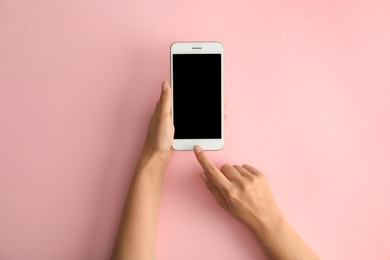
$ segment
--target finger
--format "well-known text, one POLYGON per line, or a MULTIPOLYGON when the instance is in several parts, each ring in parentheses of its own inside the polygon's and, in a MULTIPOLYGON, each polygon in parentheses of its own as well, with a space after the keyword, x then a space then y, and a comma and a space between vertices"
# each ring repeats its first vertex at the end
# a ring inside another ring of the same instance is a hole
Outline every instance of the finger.
POLYGON ((233 166, 234 168, 238 173, 239 174, 243 177, 246 178, 253 178, 253 174, 251 174, 248 170, 243 167, 238 165, 235 165, 233 166))
POLYGON ((247 164, 245 164, 241 166, 246 169, 246 170, 252 174, 257 176, 262 175, 264 174, 255 168, 247 164))
POLYGON ((161 89, 161 93, 160 98, 158 103, 158 107, 161 113, 165 114, 166 113, 170 113, 171 111, 172 94, 171 89, 168 82, 164 80, 162 83, 161 89))
POLYGON ((228 164, 224 164, 221 168, 221 172, 226 176, 226 178, 232 182, 233 182, 239 178, 241 177, 240 173, 232 166, 228 164))
POLYGON ((222 208, 227 209, 227 203, 224 197, 221 192, 215 185, 205 174, 206 173, 201 173, 200 176, 206 185, 206 186, 213 196, 217 202, 222 208))
POLYGON ((201 148, 200 146, 196 145, 194 147, 194 152, 197 159, 204 171, 206 175, 215 185, 223 194, 225 190, 229 188, 230 184, 230 182, 219 170, 208 158, 205 153, 201 148))

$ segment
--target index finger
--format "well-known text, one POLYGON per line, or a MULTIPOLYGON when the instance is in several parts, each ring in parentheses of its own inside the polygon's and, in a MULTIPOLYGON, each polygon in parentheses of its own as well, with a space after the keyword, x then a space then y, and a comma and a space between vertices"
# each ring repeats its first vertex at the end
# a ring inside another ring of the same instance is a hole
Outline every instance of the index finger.
POLYGON ((222 192, 228 188, 230 184, 230 182, 218 168, 209 159, 201 148, 200 146, 196 145, 194 147, 194 152, 197 159, 204 171, 206 175, 215 185, 222 192))

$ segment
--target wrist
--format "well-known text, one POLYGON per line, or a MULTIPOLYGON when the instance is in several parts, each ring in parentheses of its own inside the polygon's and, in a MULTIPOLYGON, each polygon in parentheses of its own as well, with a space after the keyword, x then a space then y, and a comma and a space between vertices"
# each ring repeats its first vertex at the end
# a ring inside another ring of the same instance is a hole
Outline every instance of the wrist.
POLYGON ((275 209, 272 213, 273 214, 269 214, 266 216, 262 215, 257 218, 255 223, 248 225, 249 228, 261 242, 264 242, 270 236, 276 234, 282 229, 286 222, 286 220, 284 216, 280 211, 279 209, 275 209))
POLYGON ((159 168, 165 169, 170 159, 171 155, 171 153, 170 152, 166 153, 158 152, 154 151, 150 151, 146 149, 145 148, 142 152, 138 162, 139 165, 151 164, 159 168))

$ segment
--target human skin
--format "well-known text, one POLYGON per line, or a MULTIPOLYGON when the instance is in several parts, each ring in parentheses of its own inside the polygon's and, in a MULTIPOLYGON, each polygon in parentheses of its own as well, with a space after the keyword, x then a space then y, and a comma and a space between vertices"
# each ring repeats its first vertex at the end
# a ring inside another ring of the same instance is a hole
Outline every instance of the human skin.
POLYGON ((311 250, 295 231, 285 218, 279 209, 265 175, 255 168, 249 165, 245 164, 241 166, 225 164, 219 169, 208 159, 204 151, 198 146, 194 146, 194 153, 204 172, 200 174, 207 187, 214 197, 219 205, 229 213, 233 217, 243 224, 248 227, 265 249, 271 259, 319 259, 317 255, 311 250))
MULTIPOLYGON (((265 175, 253 167, 245 164, 241 166, 225 164, 219 169, 208 158, 206 154, 199 146, 194 146, 194 154, 204 172, 200 175, 205 184, 220 206, 241 223, 248 227, 272 259, 318 259, 314 252, 310 249, 294 230, 280 211, 275 200, 265 175)), ((156 244, 157 222, 164 172, 173 153, 172 145, 174 132, 174 128, 171 114, 172 92, 168 83, 164 81, 161 88, 161 95, 149 124, 147 137, 131 181, 123 211, 121 221, 111 259, 130 259, 147 260, 156 259, 156 244)))
POLYGON ((121 221, 112 255, 112 259, 156 259, 156 242, 157 222, 164 172, 167 165, 173 153, 172 145, 173 139, 174 129, 171 116, 171 111, 172 93, 168 83, 164 81, 161 88, 161 95, 149 124, 147 137, 142 151, 134 172, 128 192, 122 215, 121 221))

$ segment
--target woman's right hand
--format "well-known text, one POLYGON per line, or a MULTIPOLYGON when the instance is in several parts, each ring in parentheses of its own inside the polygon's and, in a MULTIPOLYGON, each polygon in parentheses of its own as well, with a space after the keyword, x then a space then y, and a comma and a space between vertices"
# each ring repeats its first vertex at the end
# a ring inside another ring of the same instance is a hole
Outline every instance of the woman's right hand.
POLYGON ((319 259, 317 255, 308 247, 283 216, 277 205, 265 175, 253 167, 245 164, 241 166, 224 164, 220 170, 208 159, 205 153, 199 146, 194 146, 194 152, 197 159, 204 171, 201 176, 207 187, 220 205, 231 215, 249 228, 259 241, 272 259, 319 259))
POLYGON ((219 169, 210 161, 203 150, 198 146, 194 146, 194 152, 197 159, 204 171, 201 176, 207 187, 215 198, 220 206, 226 210, 232 216, 245 225, 252 229, 259 226, 277 224, 283 217, 277 205, 265 175, 255 168, 246 164, 241 166, 225 164, 219 169))

